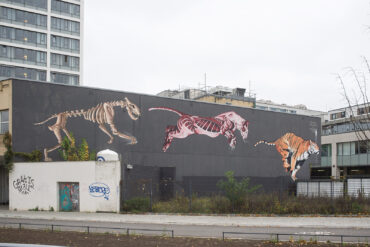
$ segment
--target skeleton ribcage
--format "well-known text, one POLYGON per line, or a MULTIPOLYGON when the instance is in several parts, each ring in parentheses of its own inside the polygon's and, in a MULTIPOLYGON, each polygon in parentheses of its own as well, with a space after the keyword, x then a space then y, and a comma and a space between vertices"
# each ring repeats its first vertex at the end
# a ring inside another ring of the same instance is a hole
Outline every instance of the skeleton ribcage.
POLYGON ((220 124, 216 122, 212 119, 203 118, 199 118, 195 120, 195 125, 200 128, 208 132, 220 132, 220 124))
POLYGON ((100 103, 100 104, 87 110, 77 110, 68 112, 68 114, 71 118, 71 116, 75 117, 83 115, 82 116, 87 120, 95 123, 102 124, 107 123, 107 118, 106 114, 107 114, 104 109, 103 103, 100 103))

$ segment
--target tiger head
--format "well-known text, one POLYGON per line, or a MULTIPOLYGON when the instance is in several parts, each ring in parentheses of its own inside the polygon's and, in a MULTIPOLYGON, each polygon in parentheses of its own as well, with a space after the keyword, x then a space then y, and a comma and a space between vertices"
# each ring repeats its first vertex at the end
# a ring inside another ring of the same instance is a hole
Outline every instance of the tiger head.
POLYGON ((129 115, 132 120, 137 120, 140 116, 141 115, 139 107, 135 104, 130 101, 129 101, 127 97, 125 97, 125 104, 120 106, 123 108, 126 107, 128 115, 129 115))
POLYGON ((319 149, 318 145, 314 142, 310 140, 309 141, 309 145, 308 150, 307 150, 309 154, 317 154, 319 153, 319 149))

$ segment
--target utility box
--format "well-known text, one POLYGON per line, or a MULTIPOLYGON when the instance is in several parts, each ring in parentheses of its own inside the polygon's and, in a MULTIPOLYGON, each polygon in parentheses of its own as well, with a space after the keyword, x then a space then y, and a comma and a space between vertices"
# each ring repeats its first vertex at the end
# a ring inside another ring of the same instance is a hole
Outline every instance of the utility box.
POLYGON ((106 150, 99 151, 97 154, 97 161, 119 161, 119 157, 118 153, 115 152, 109 149, 104 149, 106 150))

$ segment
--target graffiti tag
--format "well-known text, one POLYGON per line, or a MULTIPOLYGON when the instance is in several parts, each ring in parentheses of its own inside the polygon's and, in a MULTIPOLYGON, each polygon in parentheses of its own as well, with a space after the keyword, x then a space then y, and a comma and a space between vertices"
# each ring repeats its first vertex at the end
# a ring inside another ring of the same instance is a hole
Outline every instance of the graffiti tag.
POLYGON ((28 194, 32 191, 30 190, 34 190, 34 178, 33 180, 30 176, 26 176, 24 175, 19 178, 13 181, 13 187, 17 190, 22 194, 28 194))
POLYGON ((110 190, 109 186, 103 183, 99 183, 98 182, 91 184, 89 187, 89 192, 91 196, 96 197, 104 197, 104 199, 109 200, 110 190))

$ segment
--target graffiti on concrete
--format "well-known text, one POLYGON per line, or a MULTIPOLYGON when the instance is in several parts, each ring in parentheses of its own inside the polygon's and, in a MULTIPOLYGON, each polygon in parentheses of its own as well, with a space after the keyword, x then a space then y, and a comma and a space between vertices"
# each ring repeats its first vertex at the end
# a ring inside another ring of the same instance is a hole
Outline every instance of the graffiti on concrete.
POLYGON ((60 183, 59 187, 60 193, 59 191, 60 199, 60 207, 61 211, 79 211, 79 184, 77 183, 60 183))
POLYGON ((107 200, 109 200, 110 190, 109 186, 103 183, 99 183, 98 182, 91 184, 89 187, 89 192, 91 196, 96 197, 102 197, 107 200))
POLYGON ((31 191, 35 189, 34 186, 34 178, 33 180, 30 176, 22 175, 21 177, 13 181, 13 187, 20 192, 20 193, 25 195, 30 193, 31 191))

